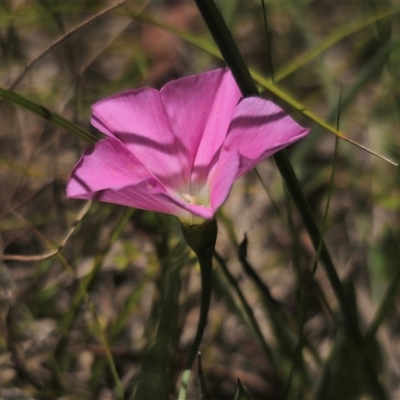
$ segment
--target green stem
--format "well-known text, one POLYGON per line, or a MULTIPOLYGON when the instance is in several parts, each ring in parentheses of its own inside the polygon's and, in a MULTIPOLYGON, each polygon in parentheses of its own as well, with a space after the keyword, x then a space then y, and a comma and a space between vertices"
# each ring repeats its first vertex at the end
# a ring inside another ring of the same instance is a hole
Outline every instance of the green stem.
POLYGON ((186 362, 185 369, 190 369, 198 353, 198 350, 200 346, 205 328, 207 324, 208 318, 208 314, 211 300, 212 288, 212 255, 206 254, 198 254, 198 260, 200 265, 202 290, 201 293, 201 304, 199 320, 195 337, 193 342, 186 362))
POLYGON ((208 319, 208 314, 211 300, 212 288, 212 259, 214 251, 217 234, 217 225, 215 219, 205 221, 202 224, 190 225, 182 223, 182 229, 183 235, 187 243, 197 256, 201 272, 201 282, 202 286, 200 316, 195 337, 190 349, 189 354, 185 366, 184 375, 179 396, 179 399, 186 399, 186 390, 190 375, 190 371, 193 363, 197 355, 208 319))

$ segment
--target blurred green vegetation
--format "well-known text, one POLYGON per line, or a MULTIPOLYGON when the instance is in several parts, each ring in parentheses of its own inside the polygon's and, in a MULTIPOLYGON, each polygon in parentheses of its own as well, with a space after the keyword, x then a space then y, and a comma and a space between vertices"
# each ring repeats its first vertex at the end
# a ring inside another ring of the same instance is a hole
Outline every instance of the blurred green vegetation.
MULTIPOLYGON (((199 270, 193 255, 182 245, 179 227, 174 218, 99 203, 84 207, 84 202, 65 199, 65 187, 70 171, 87 144, 58 125, 6 102, 0 102, 0 249, 5 253, 0 264, 0 397, 6 399, 57 399, 177 398, 183 366, 197 325, 200 287, 199 270)), ((309 137, 289 149, 289 155, 317 221, 321 222, 329 191, 332 195, 324 235, 339 275, 349 293, 349 304, 365 339, 361 350, 347 337, 334 293, 321 268, 311 273, 316 254, 272 160, 264 161, 257 170, 239 179, 218 217, 219 233, 214 269, 214 297, 202 349, 203 371, 212 399, 342 399, 373 398, 368 374, 374 374, 385 389, 387 398, 400 397, 399 309, 400 253, 400 174, 398 168, 350 144, 339 142, 333 186, 330 182, 335 137, 294 113, 295 118, 314 129, 309 137), (367 372, 359 366, 364 353, 375 368, 367 372)), ((89 124, 91 103, 119 91, 142 86, 160 87, 171 79, 224 65, 219 59, 166 30, 168 26, 216 49, 193 1, 127 2, 101 15, 107 6, 104 2, 18 1, 0 2, 0 85, 65 118, 84 131, 100 137, 89 124), (155 21, 167 25, 162 30, 155 21)), ((399 163, 400 159, 400 41, 399 4, 394 1, 366 0, 362 2, 292 1, 266 2, 268 33, 263 22, 261 1, 217 1, 247 64, 264 78, 271 77, 267 35, 271 44, 273 75, 279 88, 331 125, 340 112, 340 128, 349 138, 399 163), (337 105, 340 90, 342 99, 339 111, 337 105)), ((188 399, 198 398, 199 388, 194 377, 189 387, 188 399)))

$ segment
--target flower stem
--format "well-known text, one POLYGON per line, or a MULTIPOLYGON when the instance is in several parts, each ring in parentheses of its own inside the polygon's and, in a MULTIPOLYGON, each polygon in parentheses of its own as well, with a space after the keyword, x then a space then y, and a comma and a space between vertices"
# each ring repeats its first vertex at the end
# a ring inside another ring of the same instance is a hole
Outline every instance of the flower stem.
POLYGON ((190 225, 182 223, 182 231, 185 239, 190 248, 194 251, 198 258, 201 272, 201 282, 202 286, 200 316, 195 337, 190 349, 188 357, 185 365, 184 378, 179 395, 179 399, 186 399, 186 390, 189 379, 191 367, 196 356, 201 343, 204 331, 207 324, 209 307, 210 305, 212 290, 212 260, 217 234, 217 225, 215 220, 205 220, 202 224, 190 225))
POLYGON ((205 254, 201 254, 203 255, 198 256, 201 272, 201 280, 202 286, 200 315, 198 325, 194 341, 193 341, 185 367, 185 369, 190 369, 195 358, 196 358, 205 328, 207 324, 209 307, 210 305, 212 290, 212 257, 205 254))

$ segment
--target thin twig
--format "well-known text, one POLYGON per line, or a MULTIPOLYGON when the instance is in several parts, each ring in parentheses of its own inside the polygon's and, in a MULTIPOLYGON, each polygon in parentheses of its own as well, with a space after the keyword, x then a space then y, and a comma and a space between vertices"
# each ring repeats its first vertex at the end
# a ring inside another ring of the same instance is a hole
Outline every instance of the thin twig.
MULTIPOLYGON (((81 209, 78 213, 76 218, 72 225, 64 237, 61 241, 60 245, 56 248, 42 254, 34 255, 0 254, 0 260, 16 261, 29 262, 34 262, 41 261, 54 256, 58 254, 65 246, 68 240, 74 232, 77 226, 89 210, 93 202, 88 201, 81 209)), ((48 246, 50 243, 46 237, 36 230, 34 231, 45 241, 48 246)), ((13 210, 13 214, 24 220, 25 223, 30 225, 23 217, 14 211, 13 210)), ((32 229, 34 227, 31 224, 32 229)))
MULTIPOLYGON (((8 90, 12 90, 21 83, 23 79, 30 70, 41 60, 50 52, 55 49, 61 45, 70 37, 84 28, 88 26, 102 17, 112 10, 118 7, 127 1, 123 0, 109 7, 98 14, 86 20, 77 26, 66 33, 61 37, 49 46, 35 58, 28 63, 23 70, 18 76, 11 84, 8 88, 8 90)), ((0 106, 4 102, 0 99, 0 106)))

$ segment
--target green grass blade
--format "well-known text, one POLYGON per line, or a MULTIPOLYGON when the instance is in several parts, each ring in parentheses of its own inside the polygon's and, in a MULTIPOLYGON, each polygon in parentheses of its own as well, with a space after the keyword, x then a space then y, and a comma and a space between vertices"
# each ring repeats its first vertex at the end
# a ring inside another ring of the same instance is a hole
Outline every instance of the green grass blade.
MULTIPOLYGON (((225 24, 221 14, 213 1, 203 1, 197 0, 196 2, 202 14, 228 65, 231 69, 239 87, 242 91, 244 96, 258 96, 259 94, 257 89, 231 35, 225 24)), ((309 233, 315 247, 317 249, 320 242, 324 243, 321 239, 320 233, 308 204, 297 180, 296 176, 285 151, 279 151, 274 157, 279 170, 285 182, 290 194, 299 210, 306 228, 309 233)), ((327 272, 331 283, 341 303, 342 308, 346 309, 346 298, 341 284, 326 246, 323 244, 321 250, 321 258, 326 266, 327 272)), ((348 315, 350 327, 352 324, 352 316, 348 315)))
POLYGON ((63 117, 59 114, 52 112, 46 108, 40 105, 34 103, 23 96, 12 91, 7 90, 0 87, 0 96, 8 102, 18 106, 27 110, 53 123, 61 128, 66 130, 81 139, 91 144, 96 142, 99 140, 94 135, 70 121, 63 117))
POLYGON ((309 383, 309 379, 301 353, 295 358, 296 343, 296 339, 293 333, 290 329, 290 324, 279 304, 271 294, 268 286, 260 277, 251 265, 247 259, 247 245, 248 241, 246 235, 239 248, 238 256, 244 272, 255 286, 260 295, 261 300, 265 310, 277 343, 281 357, 281 362, 283 366, 287 363, 294 364, 298 367, 298 378, 304 385, 309 383))
MULTIPOLYGON (((89 308, 93 316, 95 322, 94 327, 105 352, 107 363, 114 381, 118 400, 124 399, 122 384, 119 377, 114 361, 112 357, 110 348, 97 314, 95 307, 88 297, 87 287, 78 281, 77 297, 82 301, 86 299, 89 308)), ((62 389, 65 385, 60 366, 56 359, 61 356, 64 349, 65 339, 75 318, 76 312, 79 308, 75 308, 69 313, 64 321, 68 321, 64 325, 64 329, 61 329, 61 337, 55 351, 55 355, 51 363, 54 375, 54 383, 62 389)), ((60 252, 64 246, 61 246, 57 251, 44 258, 56 257, 63 266, 68 274, 75 277, 75 271, 60 252)), ((118 237, 126 221, 122 218, 122 224, 118 224, 117 228, 111 239, 112 243, 118 237)), ((79 214, 76 223, 80 222, 90 206, 90 201, 79 214)), ((38 230, 36 235, 39 235, 47 246, 52 249, 53 245, 38 230)), ((69 231, 66 240, 73 234, 75 227, 69 231)), ((132 209, 127 209, 128 218, 132 209)))
POLYGON ((395 15, 399 13, 399 10, 390 10, 355 21, 348 22, 344 25, 337 28, 326 38, 323 41, 306 53, 297 58, 278 71, 275 76, 275 81, 278 82, 282 80, 324 52, 343 39, 385 18, 397 16, 395 15))
MULTIPOLYGON (((294 359, 291 371, 287 383, 286 394, 288 394, 292 384, 292 380, 295 370, 298 366, 297 359, 301 359, 303 346, 305 338, 304 333, 304 329, 313 291, 310 287, 304 291, 304 296, 302 301, 302 305, 300 308, 302 313, 300 322, 298 342, 294 354, 294 359)), ((321 239, 318 245, 317 250, 312 269, 312 277, 314 278, 318 265, 322 244, 323 236, 326 228, 328 215, 329 213, 331 199, 333 191, 335 174, 338 154, 338 139, 336 138, 335 142, 334 153, 327 198, 321 226, 321 239)), ((339 126, 339 113, 338 115, 337 126, 339 126)), ((339 105, 340 103, 340 95, 339 97, 339 105)))
MULTIPOLYGON (((391 53, 398 50, 400 47, 400 40, 395 40, 391 42, 390 41, 382 45, 371 58, 371 60, 363 67, 358 76, 356 81, 343 93, 341 105, 341 109, 347 109, 358 95, 366 86, 370 82, 375 78, 384 67, 391 53)), ((339 109, 334 108, 327 119, 329 120, 333 120, 339 109)))
MULTIPOLYGON (((308 110, 300 103, 285 91, 281 89, 270 80, 254 70, 250 69, 251 76, 256 83, 266 91, 272 95, 277 97, 285 104, 322 128, 357 147, 393 165, 398 165, 393 161, 353 140, 346 134, 338 130, 332 125, 312 112, 308 110)), ((135 19, 150 24, 175 35, 185 41, 195 46, 213 56, 222 60, 224 59, 220 51, 211 44, 207 40, 203 40, 190 34, 177 29, 159 21, 147 15, 141 13, 139 14, 129 15, 135 19)), ((232 66, 227 62, 230 68, 232 66)), ((254 85, 254 82, 250 84, 254 85)))
MULTIPOLYGON (((280 390, 283 390, 283 370, 281 364, 277 358, 277 356, 266 341, 263 335, 260 327, 255 317, 252 309, 235 279, 228 269, 222 257, 216 252, 213 253, 220 266, 220 270, 231 288, 234 292, 239 300, 240 306, 244 313, 240 315, 245 318, 246 324, 252 332, 266 356, 274 369, 276 382, 280 390)), ((215 274, 218 280, 219 275, 215 274)))
POLYGON ((100 271, 106 257, 114 244, 119 237, 126 224, 127 224, 132 214, 135 210, 128 208, 124 210, 124 212, 111 234, 108 242, 103 251, 95 261, 91 271, 78 285, 77 290, 74 295, 72 301, 71 309, 62 320, 60 330, 60 338, 56 346, 54 353, 57 361, 61 358, 63 349, 67 340, 67 336, 82 304, 88 296, 88 291, 93 283, 95 278, 100 271))
MULTIPOLYGON (((344 319, 344 327, 356 346, 361 346, 361 334, 358 328, 355 317, 349 308, 346 294, 338 276, 327 248, 321 236, 312 214, 311 210, 298 182, 296 176, 287 156, 285 151, 281 151, 275 154, 274 159, 283 178, 290 194, 298 209, 316 250, 320 247, 320 258, 324 266, 330 282, 338 299, 344 319)), ((202 1, 196 0, 196 3, 216 42, 224 58, 231 69, 240 89, 241 89, 244 96, 258 95, 258 91, 230 33, 230 32, 213 0, 202 1)), ((381 385, 373 373, 369 364, 365 360, 368 377, 376 392, 385 398, 384 391, 381 385)))
POLYGON ((280 89, 265 78, 259 74, 253 71, 252 75, 255 81, 267 91, 278 98, 293 109, 322 128, 326 129, 328 132, 332 133, 341 139, 383 160, 393 165, 397 166, 397 163, 387 157, 380 154, 370 149, 348 137, 346 134, 338 130, 332 125, 308 110, 306 108, 284 91, 280 89))
POLYGON ((112 355, 109 343, 105 334, 101 323, 99 319, 95 308, 92 302, 88 301, 88 308, 90 309, 95 320, 95 329, 100 342, 104 350, 109 369, 110 369, 111 375, 114 381, 115 388, 118 400, 124 400, 124 392, 122 384, 112 355))
POLYGON ((151 318, 146 329, 146 336, 150 337, 143 354, 142 368, 138 377, 131 384, 135 386, 129 398, 133 400, 151 399, 168 400, 174 386, 173 378, 174 374, 174 360, 177 351, 180 327, 179 320, 179 296, 181 289, 181 273, 188 255, 187 247, 184 241, 179 241, 161 260, 160 273, 154 298, 153 309, 151 318))
POLYGON ((242 384, 240 380, 238 378, 238 387, 234 400, 252 400, 252 398, 249 392, 246 387, 242 384))
POLYGON ((382 300, 381 300, 373 320, 369 326, 365 335, 365 344, 366 350, 371 345, 380 326, 393 308, 394 302, 397 296, 400 289, 400 268, 391 281, 384 294, 382 300))

